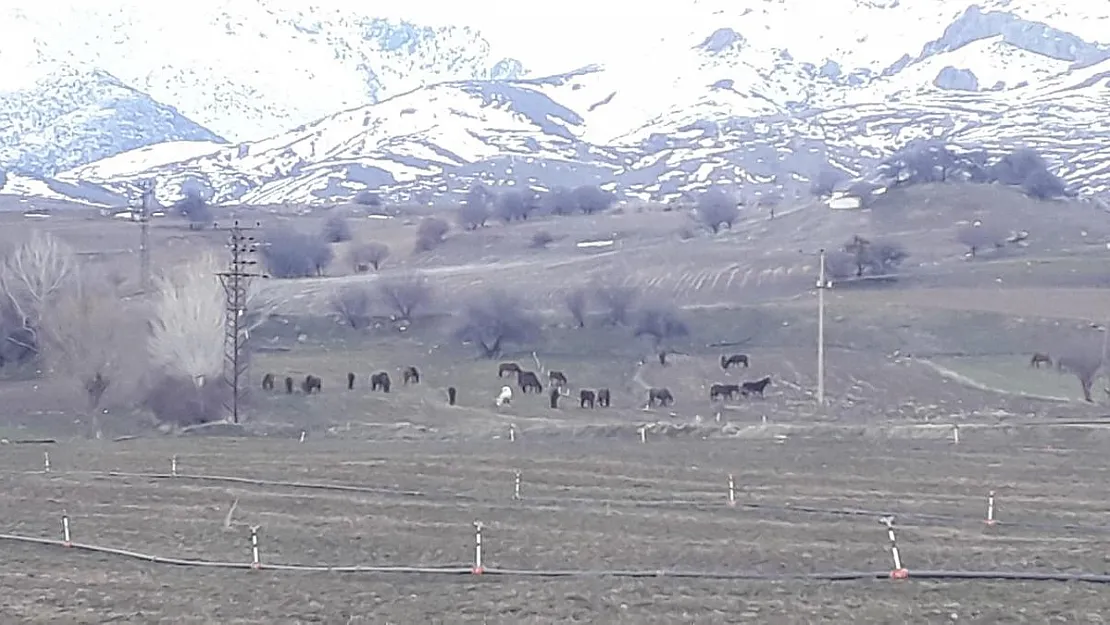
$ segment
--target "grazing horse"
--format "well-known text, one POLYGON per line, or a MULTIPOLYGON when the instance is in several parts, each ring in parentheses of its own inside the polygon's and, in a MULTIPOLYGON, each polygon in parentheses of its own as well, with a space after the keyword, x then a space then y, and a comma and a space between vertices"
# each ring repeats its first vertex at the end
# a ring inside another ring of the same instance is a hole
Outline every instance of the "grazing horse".
POLYGON ((522 370, 518 364, 514 362, 505 362, 499 364, 498 373, 499 378, 503 377, 507 374, 512 375, 519 375, 522 370))
POLYGON ((722 368, 727 370, 730 366, 741 365, 745 368, 748 368, 750 363, 749 356, 745 354, 733 354, 727 356, 723 355, 721 356, 720 363, 722 368))
POLYGON ((666 366, 666 355, 667 355, 666 351, 662 351, 658 352, 658 359, 661 366, 666 366))
POLYGON ((549 380, 553 385, 562 386, 566 386, 568 382, 565 374, 560 371, 549 371, 549 380))
POLYGON ((352 372, 348 372, 347 377, 347 390, 353 390, 356 378, 356 374, 352 372))
POLYGON ((452 386, 447 388, 448 402, 449 406, 453 406, 456 404, 457 390, 455 387, 452 386))
POLYGON ((611 399, 610 394, 610 390, 607 388, 602 388, 597 391, 597 402, 600 407, 610 407, 610 403, 611 399))
POLYGON ((671 392, 666 388, 650 388, 648 391, 648 407, 654 405, 657 401, 660 406, 666 407, 674 403, 674 398, 671 392))
POLYGON ((740 393, 745 397, 749 396, 751 394, 757 394, 762 398, 764 395, 764 391, 771 383, 771 379, 770 375, 753 382, 742 382, 740 393))
POLYGON ((497 406, 510 405, 513 393, 511 387, 507 386, 502 386, 500 393, 495 399, 495 403, 497 406))
POLYGON ((594 408, 595 406, 596 395, 594 391, 582 389, 579 394, 580 408, 587 408, 585 407, 594 408))
POLYGON ((305 394, 311 394, 314 390, 318 393, 322 391, 322 379, 309 373, 302 384, 302 388, 305 394))
POLYGON ((273 373, 268 373, 263 376, 261 385, 263 390, 274 390, 275 377, 273 373))
POLYGON ((420 382, 420 376, 419 372, 415 366, 410 366, 403 369, 403 384, 407 385, 411 382, 415 384, 420 382))
POLYGON ((550 407, 552 409, 558 409, 558 401, 561 395, 560 391, 558 387, 552 387, 549 393, 550 407))
POLYGON ((730 399, 741 392, 740 385, 734 384, 713 384, 710 388, 709 396, 711 401, 714 401, 723 396, 730 399))
POLYGON ((1039 368, 1042 363, 1046 364, 1050 368, 1053 363, 1049 355, 1041 352, 1037 352, 1032 355, 1030 362, 1031 367, 1039 368))
POLYGON ((518 383, 523 393, 527 393, 529 389, 533 389, 537 393, 543 393, 543 388, 536 374, 530 371, 521 371, 518 375, 518 383))
POLYGON ((390 393, 391 381, 387 372, 383 371, 372 375, 370 379, 371 385, 371 391, 380 390, 385 393, 390 393))
POLYGON ((287 394, 292 394, 294 391, 294 380, 291 376, 287 376, 284 381, 285 388, 287 394))

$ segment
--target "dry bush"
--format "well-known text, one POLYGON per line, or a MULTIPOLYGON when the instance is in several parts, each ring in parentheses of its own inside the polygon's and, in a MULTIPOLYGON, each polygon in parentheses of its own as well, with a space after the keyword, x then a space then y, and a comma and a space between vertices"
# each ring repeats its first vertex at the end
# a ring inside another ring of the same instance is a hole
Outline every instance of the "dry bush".
POLYGON ((348 258, 353 270, 357 273, 364 273, 371 267, 376 271, 380 269, 381 264, 389 257, 391 251, 388 245, 378 242, 367 242, 353 245, 348 251, 348 258))
POLYGON ((230 388, 221 378, 196 380, 187 378, 163 375, 154 378, 143 399, 142 406, 150 411, 161 422, 184 427, 219 421, 225 413, 224 405, 230 396, 230 388))
POLYGON ((44 317, 65 290, 73 286, 77 280, 78 262, 74 253, 68 245, 50 234, 36 230, 9 254, 0 266, 0 287, 4 300, 0 315, 4 320, 4 334, 5 348, 1 353, 10 355, 17 351, 26 354, 38 354, 41 341, 40 332, 44 317))
POLYGON ((434 249, 444 242, 446 234, 450 231, 450 225, 444 220, 436 217, 423 218, 417 229, 414 251, 418 253, 430 251, 434 249))
POLYGON ((354 329, 359 329, 368 327, 370 323, 373 300, 369 286, 364 284, 357 284, 343 287, 333 294, 330 300, 331 308, 345 324, 354 329))
POLYGON ((378 290, 384 302, 399 319, 410 321, 417 312, 431 303, 434 297, 434 290, 427 278, 418 273, 412 273, 381 280, 378 285, 378 290))
POLYGON ((526 307, 520 298, 503 290, 495 289, 471 301, 463 310, 463 321, 454 334, 460 341, 474 344, 478 347, 482 356, 488 358, 495 358, 501 354, 506 344, 511 343, 522 344, 533 340, 540 335, 540 325, 536 318, 526 307))
POLYGON ((545 230, 541 230, 533 234, 530 241, 530 246, 534 249, 544 249, 555 240, 554 236, 545 230))

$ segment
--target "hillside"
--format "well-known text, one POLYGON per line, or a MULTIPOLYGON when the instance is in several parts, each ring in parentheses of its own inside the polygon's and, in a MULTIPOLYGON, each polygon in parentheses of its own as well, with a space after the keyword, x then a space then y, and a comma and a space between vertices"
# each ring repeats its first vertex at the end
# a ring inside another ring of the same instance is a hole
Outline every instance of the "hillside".
MULTIPOLYGON (((1022 144, 1034 147, 1075 191, 1100 194, 1110 186, 1103 151, 1110 133, 1104 113, 1110 103, 1110 49, 1090 27, 1109 17, 1076 4, 1049 13, 1023 2, 941 2, 936 13, 884 3, 837 0, 820 11, 854 16, 845 30, 800 36, 789 23, 812 16, 801 3, 720 5, 697 1, 663 33, 664 17, 647 11, 639 28, 606 46, 594 41, 599 63, 543 78, 520 78, 520 72, 485 71, 474 63, 424 64, 428 71, 400 87, 343 99, 340 87, 312 101, 330 112, 293 129, 238 141, 223 149, 128 155, 126 172, 99 165, 59 173, 60 180, 89 182, 125 193, 138 178, 158 177, 160 198, 174 200, 187 180, 207 186, 219 203, 331 203, 370 188, 399 200, 429 201, 441 193, 464 190, 477 178, 487 183, 525 183, 542 186, 606 183, 628 195, 666 201, 714 183, 755 198, 765 193, 790 194, 806 190, 816 175, 830 169, 865 178, 876 165, 913 139, 928 139, 968 149, 985 149, 996 158, 1022 144), (361 104, 334 114, 340 102, 361 104)), ((298 90, 285 87, 283 96, 245 98, 272 119, 293 121, 287 109, 298 90)), ((423 48, 407 34, 373 53, 391 68, 394 51, 413 64, 423 48)), ((336 30, 332 43, 342 40, 350 24, 337 18, 320 23, 336 30)), ((225 114, 250 121, 263 113, 230 108, 225 114)), ((453 33, 479 34, 467 28, 431 31, 433 39, 453 33)), ((317 6, 314 19, 333 14, 317 6)))

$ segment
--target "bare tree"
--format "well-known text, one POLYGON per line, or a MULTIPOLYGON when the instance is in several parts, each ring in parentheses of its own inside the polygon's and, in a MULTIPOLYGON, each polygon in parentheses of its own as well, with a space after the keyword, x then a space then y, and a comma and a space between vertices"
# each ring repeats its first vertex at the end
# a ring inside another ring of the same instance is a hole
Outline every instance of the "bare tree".
POLYGON ((280 229, 271 232, 266 235, 264 244, 261 248, 262 256, 269 274, 276 278, 299 278, 315 276, 321 276, 334 258, 334 251, 322 237, 298 232, 290 229, 280 229))
POLYGON ((720 231, 722 224, 727 225, 730 229, 739 216, 739 211, 736 201, 728 194, 718 189, 709 189, 700 195, 697 202, 697 212, 701 221, 715 234, 720 231))
POLYGON ((483 357, 494 358, 500 355, 507 343, 523 344, 533 340, 540 335, 540 326, 537 320, 518 297, 500 289, 491 291, 469 303, 463 310, 463 321, 456 331, 456 336, 460 341, 472 343, 478 347, 483 357))
POLYGON ((342 215, 333 215, 325 221, 322 229, 321 236, 327 243, 340 243, 350 241, 353 237, 349 222, 342 215))
POLYGON ((479 184, 470 188, 466 195, 464 202, 460 207, 458 213, 458 224, 467 230, 473 230, 485 225, 490 216, 490 203, 492 195, 484 186, 479 184))
POLYGON ((842 170, 826 167, 818 172, 811 182, 810 193, 815 196, 826 196, 831 195, 838 185, 848 178, 842 170))
POLYGON ((666 305, 654 305, 640 310, 634 330, 634 337, 649 337, 657 349, 664 342, 676 338, 689 336, 689 327, 680 317, 678 311, 674 307, 666 305))
POLYGON ((980 250, 987 248, 1000 248, 1004 246, 1005 237, 999 229, 977 223, 962 227, 957 231, 956 240, 968 248, 970 256, 974 258, 980 250))
POLYGON ((565 216, 575 214, 579 209, 579 207, 576 195, 570 188, 557 186, 553 188, 541 198, 541 207, 544 213, 552 215, 565 216))
POLYGON ((368 285, 362 284, 356 284, 343 287, 333 294, 330 300, 331 308, 343 322, 353 329, 360 329, 369 326, 371 318, 371 309, 374 302, 368 285))
POLYGON ((605 314, 605 323, 612 325, 627 325, 629 320, 629 314, 638 296, 637 290, 633 287, 608 284, 600 284, 594 287, 594 295, 605 314))
MULTIPOLYGON (((229 390, 222 380, 224 353, 225 294, 216 273, 224 269, 222 259, 211 253, 207 253, 156 279, 157 292, 152 303, 147 348, 151 373, 144 403, 160 420, 184 425, 217 419, 229 390)), ((279 305, 256 284, 249 289, 243 325, 247 337, 263 323, 279 305)))
POLYGON ((594 185, 583 185, 575 188, 572 192, 574 203, 581 212, 585 214, 592 214, 608 210, 616 200, 616 196, 611 193, 603 190, 599 187, 594 185))
POLYGON ((213 223, 214 217, 211 209, 201 193, 193 188, 185 192, 184 198, 176 203, 174 207, 177 212, 188 221, 191 229, 199 229, 204 227, 213 223))
POLYGON ((1065 350, 1057 359, 1057 370, 1073 373, 1080 382, 1085 401, 1092 402, 1091 389, 1096 376, 1103 364, 1101 349, 1093 349, 1088 345, 1077 345, 1065 350))
POLYGON ((375 271, 379 271, 381 264, 390 256, 390 249, 388 245, 378 242, 368 242, 354 245, 348 250, 348 258, 353 270, 358 273, 365 273, 371 266, 375 271))
POLYGON ((582 288, 575 288, 565 294, 564 299, 564 303, 579 329, 585 327, 587 312, 588 299, 586 290, 582 288))
POLYGON ((75 381, 84 394, 93 437, 101 438, 98 411, 105 393, 111 388, 120 389, 127 387, 123 373, 134 361, 132 329, 133 319, 129 318, 123 304, 98 276, 87 276, 85 280, 74 281, 53 304, 44 319, 44 355, 52 374, 66 377, 75 381))
POLYGON ((77 280, 77 259, 71 248, 53 235, 36 230, 20 245, 10 253, 0 266, 0 286, 4 299, 4 317, 8 319, 9 330, 4 337, 7 342, 15 342, 19 348, 37 353, 40 346, 40 331, 44 316, 61 294, 77 280))
POLYGON ((861 277, 866 273, 876 276, 883 276, 895 273, 902 263, 909 255, 900 244, 890 241, 881 241, 873 242, 856 234, 843 247, 843 251, 851 255, 855 266, 855 277, 861 277))
POLYGON ((435 217, 427 217, 422 220, 417 229, 416 239, 414 250, 416 253, 429 251, 434 249, 444 242, 446 235, 450 229, 449 225, 445 220, 435 217))
POLYGON ((500 194, 496 201, 496 211, 497 217, 507 224, 515 220, 527 220, 536 205, 536 198, 530 189, 511 189, 500 194))
POLYGON ((378 285, 379 292, 384 302, 395 314, 400 319, 411 321, 416 313, 432 301, 434 294, 434 290, 425 276, 417 273, 413 273, 382 280, 378 285))

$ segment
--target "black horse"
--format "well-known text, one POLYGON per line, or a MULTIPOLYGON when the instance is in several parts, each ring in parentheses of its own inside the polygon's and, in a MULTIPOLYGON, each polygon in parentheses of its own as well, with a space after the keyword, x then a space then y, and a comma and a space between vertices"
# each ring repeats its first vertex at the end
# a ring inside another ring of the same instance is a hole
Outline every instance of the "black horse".
POLYGON ((273 373, 268 373, 263 376, 262 381, 262 390, 273 390, 275 382, 275 377, 273 373))
POLYGON ((371 391, 380 390, 385 393, 390 393, 391 381, 387 372, 382 371, 371 376, 370 380, 371 384, 371 391))
POLYGON ((448 399, 448 404, 453 407, 456 404, 457 390, 454 386, 448 387, 447 391, 448 399))
POLYGON ((499 378, 503 377, 507 374, 511 376, 515 374, 517 375, 521 372, 521 368, 516 362, 505 362, 499 364, 498 373, 499 378))
POLYGON ((356 378, 356 374, 352 372, 348 372, 347 377, 347 386, 348 390, 353 390, 356 378))
POLYGON ((764 392, 767 386, 771 385, 771 379, 770 375, 753 382, 746 382, 742 383, 740 392, 745 397, 754 394, 764 397, 764 392))
POLYGON ((420 379, 420 374, 418 370, 415 366, 410 366, 403 369, 403 384, 407 386, 410 382, 414 384, 419 383, 420 379))
POLYGON ((730 399, 741 392, 740 385, 734 384, 713 384, 710 388, 709 396, 711 401, 717 400, 718 398, 725 397, 730 399))
POLYGON ((312 374, 307 374, 301 388, 305 394, 310 394, 314 391, 318 392, 318 393, 322 391, 322 379, 312 374))
POLYGON ((287 376, 284 380, 284 384, 287 394, 292 394, 294 391, 294 380, 291 376, 287 376))

